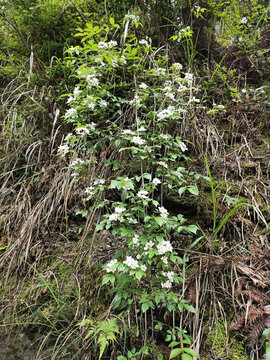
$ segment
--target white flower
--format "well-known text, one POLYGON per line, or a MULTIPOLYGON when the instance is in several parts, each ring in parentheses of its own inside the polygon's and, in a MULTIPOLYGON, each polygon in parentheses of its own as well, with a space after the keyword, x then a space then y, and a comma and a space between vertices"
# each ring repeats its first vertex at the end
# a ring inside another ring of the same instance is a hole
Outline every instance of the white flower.
POLYGON ((141 259, 141 255, 139 254, 137 254, 136 257, 139 261, 141 259))
POLYGON ((166 69, 162 68, 159 68, 155 69, 156 76, 157 75, 161 75, 161 76, 166 74, 166 69))
POLYGON ((144 190, 140 190, 137 195, 139 198, 143 199, 147 199, 148 197, 149 192, 144 190))
POLYGON ((115 260, 111 260, 107 265, 106 270, 108 272, 112 272, 113 274, 116 270, 117 269, 112 269, 113 266, 117 263, 117 259, 113 259, 115 260))
POLYGON ((94 195, 94 191, 92 191, 96 189, 92 186, 91 186, 85 189, 85 193, 90 197, 94 195))
POLYGON ((168 218, 169 213, 168 212, 164 207, 159 207, 158 209, 160 212, 161 217, 166 218, 168 218))
POLYGON ((193 73, 186 73, 185 75, 185 79, 187 82, 190 87, 192 85, 193 77, 194 77, 193 73))
POLYGON ((70 96, 67 101, 68 104, 75 100, 75 98, 71 96, 70 96))
POLYGON ((133 218, 127 218, 127 221, 131 224, 137 224, 138 222, 138 220, 133 218))
POLYGON ((140 145, 142 145, 147 141, 138 136, 133 136, 132 141, 134 143, 140 145))
POLYGON ((154 178, 153 181, 154 184, 157 185, 161 184, 161 180, 157 178, 154 178))
POLYGON ((166 240, 163 240, 162 242, 157 245, 158 253, 161 255, 163 255, 168 252, 172 252, 173 250, 172 246, 170 242, 166 240))
POLYGON ((149 45, 147 41, 148 40, 143 39, 141 40, 139 40, 139 44, 142 45, 144 45, 148 47, 149 45))
POLYGON ((178 90, 177 88, 177 92, 182 92, 187 90, 189 89, 185 86, 181 84, 180 83, 178 90))
POLYGON ((100 101, 100 106, 105 107, 109 106, 108 105, 107 101, 103 100, 100 101))
POLYGON ((144 83, 141 83, 139 86, 139 88, 144 89, 144 90, 148 88, 148 85, 144 83))
POLYGON ((126 59, 124 55, 122 55, 119 60, 122 64, 126 64, 126 59))
POLYGON ((79 158, 75 158, 75 160, 74 158, 70 164, 70 167, 78 166, 84 163, 84 162, 83 160, 79 158))
POLYGON ((141 102, 141 98, 136 94, 135 93, 134 99, 130 101, 130 104, 133 105, 134 104, 135 105, 139 105, 141 102))
POLYGON ((67 153, 69 150, 69 146, 66 144, 62 145, 61 144, 58 148, 58 153, 63 154, 63 155, 67 153))
POLYGON ((174 272, 170 271, 168 272, 162 272, 162 275, 168 278, 169 281, 172 282, 174 281, 174 272))
POLYGON ((149 250, 153 248, 155 244, 154 243, 153 241, 149 241, 145 244, 144 249, 145 250, 149 250))
POLYGON ((133 244, 136 246, 140 245, 139 244, 139 235, 135 234, 133 238, 132 239, 133 244))
POLYGON ((160 134, 160 137, 165 140, 168 141, 171 137, 171 135, 167 134, 160 134))
POLYGON ((75 98, 77 98, 77 96, 79 96, 81 92, 80 88, 79 87, 75 87, 74 89, 74 93, 73 93, 75 98))
POLYGON ((95 106, 95 102, 94 101, 89 103, 88 102, 87 106, 90 110, 94 110, 95 106))
POLYGON ((169 99, 174 100, 175 100, 175 95, 172 93, 165 93, 165 94, 169 99))
POLYGON ((86 127, 80 127, 76 129, 75 128, 75 132, 79 135, 88 135, 89 133, 89 129, 86 127))
POLYGON ((166 257, 161 257, 161 259, 166 266, 168 263, 168 258, 166 257))
POLYGON ((100 49, 104 49, 108 47, 108 44, 106 42, 102 41, 101 40, 98 44, 98 48, 100 49))
POLYGON ((142 125, 139 129, 138 127, 138 130, 136 131, 141 132, 148 130, 144 127, 142 125))
POLYGON ((172 64, 172 66, 174 69, 181 70, 183 67, 183 65, 179 63, 176 63, 172 64))
POLYGON ((126 130, 122 130, 122 132, 123 134, 134 135, 134 131, 133 131, 129 129, 124 129, 126 130))
POLYGON ((92 74, 90 74, 86 76, 86 80, 89 86, 98 86, 99 82, 99 80, 92 74))
POLYGON ((65 118, 68 118, 75 115, 77 112, 78 111, 74 108, 71 108, 67 110, 65 116, 65 118))
POLYGON ((168 165, 164 162, 163 161, 159 161, 158 164, 166 168, 167 169, 168 169, 168 165))
POLYGON ((142 265, 141 268, 141 270, 145 272, 147 269, 146 265, 142 265))
POLYGON ((122 262, 124 263, 123 264, 127 265, 128 266, 132 269, 136 269, 140 267, 139 266, 138 261, 131 257, 132 256, 127 256, 126 260, 122 262))
MULTIPOLYGON (((72 133, 68 133, 65 138, 65 141, 67 141, 74 135, 72 133)), ((67 145, 66 144, 66 146, 67 146, 67 145)))
POLYGON ((241 20, 241 24, 246 24, 248 21, 247 17, 243 17, 241 20))
POLYGON ((180 142, 179 145, 180 148, 182 152, 184 152, 188 149, 185 143, 184 142, 180 142))
POLYGON ((172 284, 169 280, 167 281, 166 282, 161 284, 162 288, 171 288, 172 286, 172 284))
POLYGON ((161 111, 157 114, 158 119, 161 120, 169 117, 173 115, 175 110, 175 108, 173 106, 169 106, 168 108, 161 111))
POLYGON ((200 6, 196 5, 195 6, 195 10, 196 12, 200 12, 201 8, 200 6))
POLYGON ((119 220, 119 215, 120 214, 114 213, 110 215, 109 218, 110 221, 115 221, 119 220))
POLYGON ((193 97, 189 99, 189 103, 193 102, 200 103, 200 99, 197 99, 197 98, 193 96, 193 97))
POLYGON ((116 47, 117 45, 117 41, 115 41, 111 40, 111 42, 110 40, 108 44, 109 48, 116 47))
POLYGON ((120 214, 125 211, 126 211, 126 208, 120 207, 116 207, 115 209, 115 213, 120 214))
POLYGON ((75 52, 78 56, 79 54, 79 49, 76 47, 71 47, 67 50, 72 53, 73 52, 75 52))
POLYGON ((96 124, 97 123, 91 122, 88 126, 90 130, 95 130, 96 124))

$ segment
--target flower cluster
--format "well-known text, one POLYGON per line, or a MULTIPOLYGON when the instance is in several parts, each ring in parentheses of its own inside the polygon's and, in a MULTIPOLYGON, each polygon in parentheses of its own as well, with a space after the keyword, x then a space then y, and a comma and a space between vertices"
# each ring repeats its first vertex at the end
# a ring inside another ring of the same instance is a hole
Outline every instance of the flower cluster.
POLYGON ((174 272, 170 271, 168 272, 162 272, 162 275, 168 279, 166 282, 161 284, 162 288, 171 288, 172 286, 172 284, 174 280, 174 272))
POLYGON ((142 145, 147 141, 142 138, 138 136, 133 136, 132 141, 134 143, 140 145, 142 145))
POLYGON ((167 219, 169 214, 167 210, 163 207, 159 207, 158 209, 160 212, 161 217, 166 218, 167 219))
POLYGON ((144 190, 140 190, 137 195, 139 199, 140 198, 143 199, 147 199, 148 197, 149 192, 144 190))
POLYGON ((106 271, 109 273, 110 272, 114 273, 116 270, 116 268, 113 268, 116 263, 117 263, 117 259, 113 259, 107 264, 106 271))
POLYGON ((172 246, 170 242, 171 241, 165 240, 162 241, 162 242, 157 245, 157 249, 159 254, 162 255, 166 254, 168 252, 172 252, 173 250, 172 246))
POLYGON ((109 220, 111 221, 115 221, 124 222, 124 219, 122 213, 126 211, 126 208, 121 207, 117 207, 116 206, 115 211, 113 214, 109 215, 109 220))
POLYGON ((139 268, 139 264, 137 260, 130 256, 127 256, 126 260, 122 262, 124 263, 123 264, 127 265, 128 266, 132 269, 136 269, 139 268))
POLYGON ((159 112, 158 112, 157 116, 158 120, 161 120, 169 118, 174 114, 175 110, 176 109, 172 106, 167 107, 169 108, 163 110, 159 112))

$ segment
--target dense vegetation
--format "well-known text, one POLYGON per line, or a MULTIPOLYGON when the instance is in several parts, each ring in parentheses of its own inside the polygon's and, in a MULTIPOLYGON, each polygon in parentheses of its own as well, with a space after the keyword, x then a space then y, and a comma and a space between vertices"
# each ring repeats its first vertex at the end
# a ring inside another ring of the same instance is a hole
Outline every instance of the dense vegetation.
POLYGON ((158 0, 123 1, 65 0, 0 0, 0 79, 1 83, 0 124, 0 216, 1 326, 0 359, 109 359, 113 360, 142 359, 270 359, 270 257, 269 253, 270 195, 269 165, 270 161, 269 83, 270 35, 268 2, 261 0, 228 1, 158 0))

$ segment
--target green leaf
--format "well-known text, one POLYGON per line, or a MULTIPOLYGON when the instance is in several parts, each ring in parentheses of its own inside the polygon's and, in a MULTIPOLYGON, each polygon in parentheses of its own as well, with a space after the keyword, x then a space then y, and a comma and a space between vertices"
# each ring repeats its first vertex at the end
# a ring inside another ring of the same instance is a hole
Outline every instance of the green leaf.
POLYGON ((135 276, 138 280, 142 280, 141 279, 144 274, 144 272, 140 270, 138 271, 136 271, 135 276))
POLYGON ((160 330, 164 329, 163 328, 163 326, 161 322, 159 322, 155 325, 155 329, 160 330))
POLYGON ((111 25, 114 25, 115 23, 114 17, 113 19, 111 16, 109 20, 111 25))
POLYGON ((183 354, 182 355, 182 360, 192 360, 192 357, 189 355, 185 353, 183 354))
POLYGON ((196 310, 195 309, 192 305, 186 304, 185 303, 183 304, 186 309, 190 312, 192 313, 196 313, 196 310))
POLYGON ((99 223, 96 227, 96 231, 99 231, 103 229, 105 224, 106 223, 103 222, 99 223))
POLYGON ((118 148, 120 146, 121 142, 118 138, 116 141, 115 139, 115 147, 118 148))
POLYGON ((145 312, 150 308, 150 304, 148 303, 143 303, 142 306, 142 312, 145 312))
POLYGON ((111 274, 106 274, 108 275, 104 275, 102 281, 102 285, 104 285, 108 283, 109 282, 113 284, 115 280, 115 276, 111 274))
POLYGON ((198 356, 196 352, 192 349, 188 348, 183 348, 183 351, 188 354, 189 354, 193 357, 194 357, 198 358, 198 356))
POLYGON ((180 195, 182 195, 186 189, 186 187, 182 187, 178 189, 179 196, 180 195))
POLYGON ((144 173, 143 176, 145 179, 150 180, 152 179, 152 175, 149 173, 144 173))
POLYGON ((198 195, 199 193, 198 187, 196 186, 189 186, 188 189, 189 192, 194 195, 198 195))
POLYGON ((119 184, 119 181, 115 180, 112 180, 110 186, 110 188, 114 189, 112 188, 117 188, 119 184))
POLYGON ((177 348, 175 349, 174 349, 171 351, 169 359, 172 359, 179 355, 182 351, 182 350, 181 348, 177 348))
POLYGON ((157 359, 158 360, 163 360, 164 358, 162 354, 158 354, 157 359))
POLYGON ((103 334, 99 336, 97 343, 101 344, 100 345, 100 347, 99 352, 100 350, 99 357, 100 360, 106 348, 109 343, 106 338, 103 334))
POLYGON ((162 226, 166 221, 164 218, 160 217, 154 217, 154 219, 159 226, 162 226))
POLYGON ((176 346, 180 344, 180 342, 175 341, 171 342, 168 346, 170 348, 176 346))
POLYGON ((198 229, 199 228, 195 225, 189 225, 187 226, 183 226, 183 229, 190 233, 190 232, 194 234, 196 234, 196 233, 198 229))
POLYGON ((128 359, 124 356, 121 355, 117 357, 117 360, 126 360, 128 359))
POLYGON ((127 191, 126 190, 122 192, 121 195, 121 201, 124 202, 125 202, 127 195, 127 191))

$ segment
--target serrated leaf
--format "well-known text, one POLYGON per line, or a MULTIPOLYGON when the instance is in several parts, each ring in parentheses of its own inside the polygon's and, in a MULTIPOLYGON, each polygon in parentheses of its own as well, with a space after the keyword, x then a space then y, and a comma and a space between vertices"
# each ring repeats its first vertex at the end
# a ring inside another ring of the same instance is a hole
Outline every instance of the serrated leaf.
POLYGON ((169 359, 172 359, 179 355, 182 351, 182 350, 181 348, 177 348, 175 349, 174 349, 171 351, 169 359))

